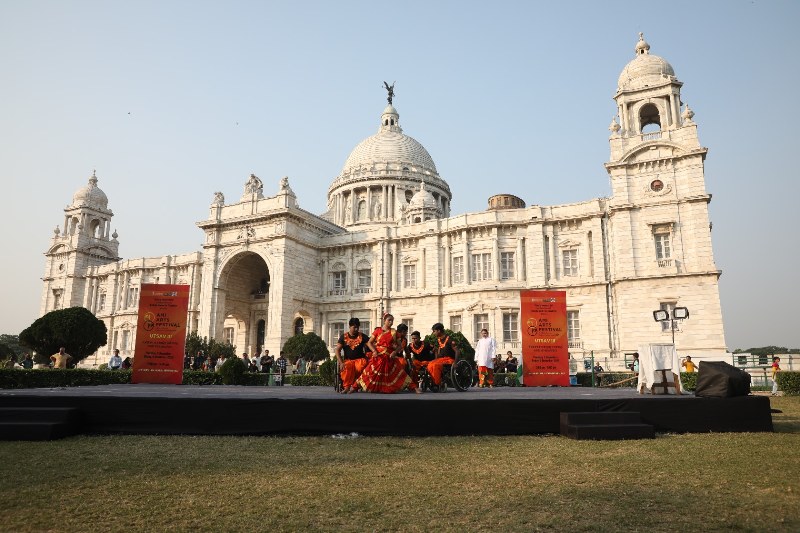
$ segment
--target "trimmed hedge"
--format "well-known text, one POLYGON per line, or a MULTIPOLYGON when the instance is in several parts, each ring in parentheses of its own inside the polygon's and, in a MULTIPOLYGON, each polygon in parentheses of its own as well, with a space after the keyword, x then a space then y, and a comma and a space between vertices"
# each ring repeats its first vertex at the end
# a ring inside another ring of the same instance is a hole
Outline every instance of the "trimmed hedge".
POLYGON ((789 396, 796 396, 800 395, 800 372, 794 372, 782 371, 777 374, 776 379, 779 390, 783 392, 784 395, 789 396))
MULTIPOLYGON (((0 389, 45 388, 107 385, 112 384, 126 384, 131 382, 131 370, 87 369, 0 369, 0 389)), ((223 385, 223 377, 220 373, 188 370, 183 370, 183 385, 223 385)), ((286 374, 286 384, 297 386, 332 386, 325 377, 319 374, 308 374, 304 375, 286 374)), ((248 386, 268 386, 270 374, 244 372, 239 378, 238 384, 248 386)))
MULTIPOLYGON (((632 372, 605 372, 601 374, 603 387, 610 383, 614 383, 621 382, 627 379, 630 380, 615 386, 621 388, 635 388, 637 383, 637 379, 629 379, 636 375, 632 372)), ((697 373, 682 372, 680 375, 682 388, 687 391, 692 391, 696 389, 697 373)), ((577 373, 577 378, 578 386, 588 387, 592 387, 592 373, 577 373)))
POLYGON ((494 373, 494 386, 521 386, 521 384, 517 379, 517 373, 494 373))

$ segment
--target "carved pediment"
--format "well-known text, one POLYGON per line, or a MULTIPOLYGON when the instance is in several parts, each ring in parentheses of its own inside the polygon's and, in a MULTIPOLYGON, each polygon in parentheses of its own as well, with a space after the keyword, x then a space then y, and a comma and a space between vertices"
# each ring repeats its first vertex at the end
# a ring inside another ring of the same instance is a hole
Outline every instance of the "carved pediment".
POLYGON ((574 240, 568 239, 561 241, 558 243, 558 247, 561 248, 575 248, 579 246, 580 246, 580 242, 574 240))

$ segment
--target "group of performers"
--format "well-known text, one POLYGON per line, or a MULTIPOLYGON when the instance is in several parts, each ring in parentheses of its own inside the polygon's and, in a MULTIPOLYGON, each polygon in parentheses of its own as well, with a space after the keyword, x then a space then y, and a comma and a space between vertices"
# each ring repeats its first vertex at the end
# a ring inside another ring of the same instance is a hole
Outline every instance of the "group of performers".
POLYGON ((444 366, 454 364, 460 354, 456 343, 445 333, 443 324, 439 323, 432 325, 432 331, 436 338, 433 346, 425 342, 417 331, 411 332, 411 342, 407 340, 408 326, 402 323, 393 329, 394 316, 386 312, 383 317, 383 324, 369 335, 359 332, 360 322, 357 318, 350 319, 348 331, 339 338, 336 348, 336 356, 342 381, 342 393, 351 393, 358 390, 381 393, 394 393, 406 389, 419 393, 423 392, 418 386, 420 372, 424 367, 430 376, 432 383, 438 386, 442 384, 442 371, 444 366))

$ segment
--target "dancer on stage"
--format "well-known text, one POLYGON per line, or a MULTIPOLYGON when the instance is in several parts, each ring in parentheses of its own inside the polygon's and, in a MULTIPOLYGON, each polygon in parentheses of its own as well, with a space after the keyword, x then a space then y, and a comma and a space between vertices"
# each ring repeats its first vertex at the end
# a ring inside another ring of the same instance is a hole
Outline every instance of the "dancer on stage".
POLYGON ((431 347, 428 343, 421 339, 421 335, 417 330, 411 333, 411 341, 406 348, 406 356, 410 363, 410 368, 412 381, 418 382, 420 369, 426 367, 430 361, 434 359, 433 351, 431 347))
POLYGON ((405 359, 403 355, 406 344, 405 334, 408 326, 402 325, 396 330, 392 328, 394 317, 388 313, 383 316, 383 326, 375 329, 368 342, 368 348, 373 354, 365 368, 356 382, 361 389, 368 392, 389 393, 396 393, 407 387, 417 393, 421 393, 406 371, 405 359))
POLYGON ((352 393, 356 388, 356 381, 359 377, 369 361, 366 356, 368 337, 362 333, 359 332, 360 322, 358 318, 351 318, 349 322, 349 330, 341 335, 336 346, 335 352, 342 381, 342 393, 352 393), (341 355, 344 350, 344 356, 341 355))
POLYGON ((428 363, 427 368, 429 374, 434 385, 440 386, 442 382, 442 376, 443 366, 454 364, 460 354, 459 350, 455 342, 451 340, 450 336, 445 334, 443 324, 437 323, 432 326, 432 331, 436 338, 436 344, 434 347, 436 354, 436 359, 428 363))

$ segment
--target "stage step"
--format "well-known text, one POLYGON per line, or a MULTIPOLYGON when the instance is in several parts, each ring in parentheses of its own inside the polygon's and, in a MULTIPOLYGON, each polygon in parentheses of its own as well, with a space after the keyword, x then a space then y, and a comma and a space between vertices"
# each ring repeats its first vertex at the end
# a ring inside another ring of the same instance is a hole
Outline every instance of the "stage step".
POLYGON ((611 412, 560 412, 560 435, 579 440, 593 439, 598 440, 610 440, 655 438, 655 433, 653 425, 641 423, 640 412, 611 412))
POLYGON ((54 440, 77 434, 80 430, 80 420, 78 408, 69 408, 55 407, 51 408, 31 407, 13 407, 11 408, 0 408, 0 440, 54 440))

